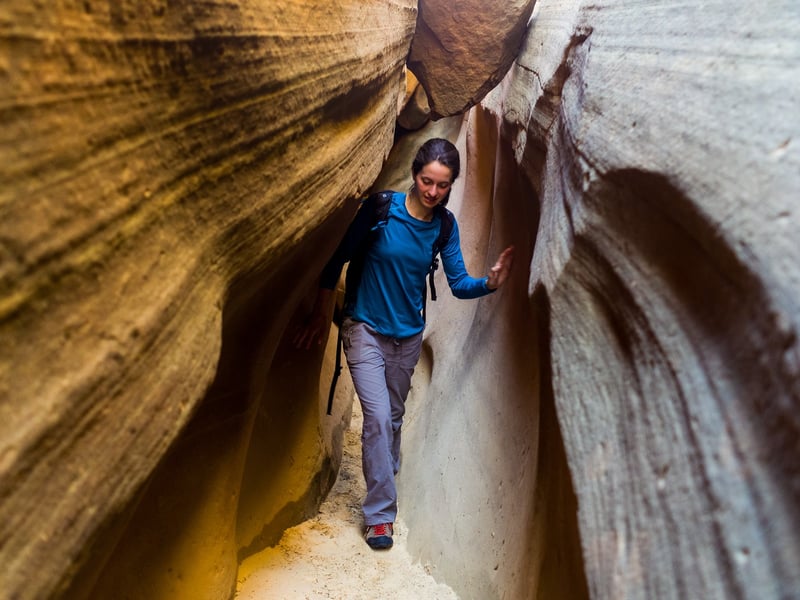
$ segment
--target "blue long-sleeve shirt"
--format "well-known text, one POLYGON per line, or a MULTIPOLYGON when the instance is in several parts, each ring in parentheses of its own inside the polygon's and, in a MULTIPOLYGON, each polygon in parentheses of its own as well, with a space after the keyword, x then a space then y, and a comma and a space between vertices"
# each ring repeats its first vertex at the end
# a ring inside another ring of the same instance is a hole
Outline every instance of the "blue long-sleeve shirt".
MULTIPOLYGON (((401 339, 415 335, 424 329, 422 306, 427 273, 431 263, 432 247, 439 234, 442 219, 435 213, 431 222, 419 220, 410 215, 405 206, 405 193, 394 192, 386 221, 380 224, 366 256, 355 303, 350 316, 369 325, 378 332, 386 336, 401 339)), ((456 297, 465 299, 478 298, 491 292, 486 284, 487 278, 475 278, 468 275, 463 260, 457 223, 454 221, 451 235, 441 253, 442 260, 449 287, 456 297)), ((349 261, 372 226, 372 217, 367 210, 360 210, 333 256, 323 271, 320 286, 329 290, 334 288, 345 262, 349 261)))

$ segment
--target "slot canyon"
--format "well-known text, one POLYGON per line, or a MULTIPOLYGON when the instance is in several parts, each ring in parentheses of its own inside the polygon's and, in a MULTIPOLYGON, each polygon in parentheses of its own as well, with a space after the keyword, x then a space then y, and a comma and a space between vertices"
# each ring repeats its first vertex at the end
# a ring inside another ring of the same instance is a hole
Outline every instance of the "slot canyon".
POLYGON ((10 600, 46 599, 227 600, 235 597, 240 564, 277 543, 286 530, 314 517, 337 479, 355 400, 349 375, 340 377, 330 416, 326 413, 337 331, 310 352, 294 348, 292 336, 310 310, 320 272, 367 192, 408 189, 414 151, 429 137, 449 138, 459 149, 463 167, 448 206, 457 217, 469 274, 483 276, 504 247, 517 248, 511 277, 498 292, 471 302, 452 297, 440 268, 408 405, 399 487, 404 542, 410 555, 463 600, 677 599, 800 599, 800 5, 795 1, 436 0, 111 0, 7 0, 0 7, 0 597, 10 600))

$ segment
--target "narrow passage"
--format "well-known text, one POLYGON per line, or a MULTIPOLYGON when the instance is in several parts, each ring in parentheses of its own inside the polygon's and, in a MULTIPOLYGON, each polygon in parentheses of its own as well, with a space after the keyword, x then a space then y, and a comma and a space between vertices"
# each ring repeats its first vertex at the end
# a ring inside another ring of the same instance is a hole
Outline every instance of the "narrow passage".
POLYGON ((413 562, 406 548, 407 531, 401 519, 395 525, 394 547, 387 551, 372 551, 362 537, 362 520, 360 505, 365 489, 361 468, 360 436, 362 417, 359 402, 354 400, 353 415, 349 429, 345 433, 343 460, 338 479, 315 517, 285 532, 278 544, 245 560, 240 568, 236 600, 373 600, 377 598, 392 600, 458 600, 458 596, 448 587, 435 581, 426 566, 413 562))

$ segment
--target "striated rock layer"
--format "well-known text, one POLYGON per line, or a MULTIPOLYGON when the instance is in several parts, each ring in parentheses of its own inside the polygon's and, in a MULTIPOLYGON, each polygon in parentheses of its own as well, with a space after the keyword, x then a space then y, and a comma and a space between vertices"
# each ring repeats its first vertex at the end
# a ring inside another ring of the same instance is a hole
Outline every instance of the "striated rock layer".
POLYGON ((547 310, 554 397, 579 509, 580 534, 589 591, 594 598, 790 598, 800 589, 800 246, 797 242, 800 225, 800 111, 800 9, 788 0, 735 6, 728 2, 686 4, 555 1, 538 6, 521 55, 502 85, 483 102, 533 190, 529 200, 542 207, 529 279, 531 300, 541 299, 547 310))
MULTIPOLYGON (((13 1, 0 8, 0 350, 0 588, 9 597, 93 596, 227 598, 234 586, 238 553, 265 543, 309 511, 335 474, 334 432, 319 429, 319 351, 299 362, 278 342, 355 207, 344 200, 360 195, 375 178, 391 145, 405 59, 414 29, 416 5, 411 1, 314 3, 292 2, 150 2, 63 2, 54 7, 13 1), (268 473, 272 488, 241 485, 244 472, 268 473)), ((328 427, 341 430, 341 407, 328 427)))

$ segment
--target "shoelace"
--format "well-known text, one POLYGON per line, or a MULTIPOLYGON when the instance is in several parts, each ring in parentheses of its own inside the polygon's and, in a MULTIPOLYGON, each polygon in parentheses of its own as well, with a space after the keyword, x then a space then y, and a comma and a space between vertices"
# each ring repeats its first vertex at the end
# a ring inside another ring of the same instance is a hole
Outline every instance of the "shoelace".
POLYGON ((381 536, 392 535, 388 529, 389 528, 388 524, 381 524, 373 526, 373 533, 377 536, 381 536))

